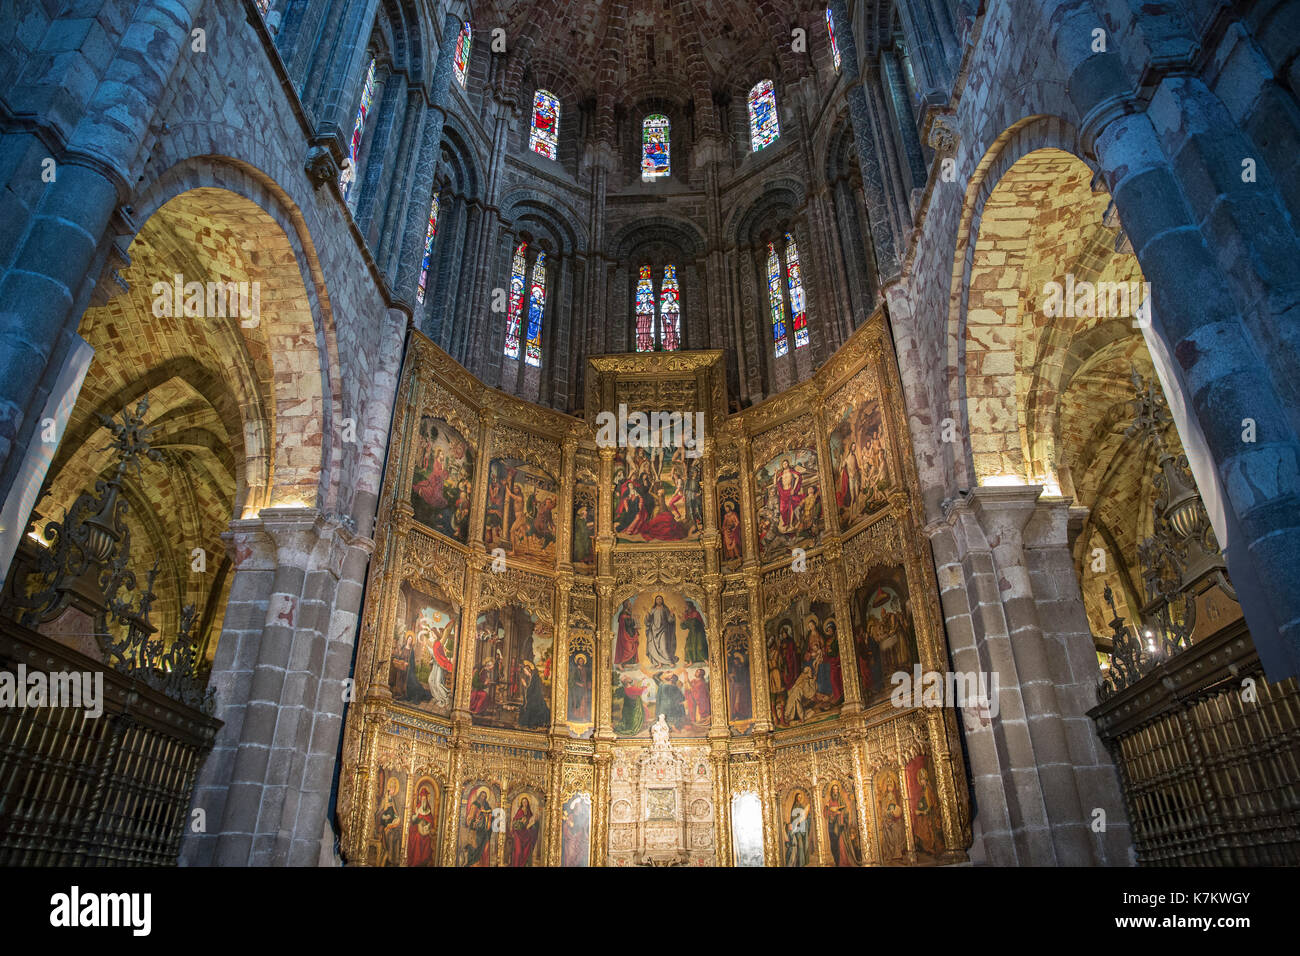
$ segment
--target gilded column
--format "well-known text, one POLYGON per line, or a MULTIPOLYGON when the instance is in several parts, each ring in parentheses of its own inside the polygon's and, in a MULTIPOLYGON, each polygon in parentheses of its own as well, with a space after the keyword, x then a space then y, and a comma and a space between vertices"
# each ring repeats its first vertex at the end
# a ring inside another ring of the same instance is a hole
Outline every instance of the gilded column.
POLYGON ((592 797, 590 863, 595 867, 605 867, 608 856, 609 826, 609 799, 612 756, 609 742, 597 742, 594 760, 594 783, 592 797))
POLYGON ((730 866, 733 862, 733 855, 731 835, 730 792, 728 748, 727 740, 712 740, 710 759, 713 775, 713 799, 715 810, 715 866, 730 866))
POLYGON ((871 798, 871 782, 865 769, 864 755, 866 734, 862 726, 858 722, 859 718, 853 718, 854 724, 844 735, 847 741, 853 767, 857 821, 863 847, 863 864, 880 865, 879 841, 870 824, 871 816, 867 803, 871 798))

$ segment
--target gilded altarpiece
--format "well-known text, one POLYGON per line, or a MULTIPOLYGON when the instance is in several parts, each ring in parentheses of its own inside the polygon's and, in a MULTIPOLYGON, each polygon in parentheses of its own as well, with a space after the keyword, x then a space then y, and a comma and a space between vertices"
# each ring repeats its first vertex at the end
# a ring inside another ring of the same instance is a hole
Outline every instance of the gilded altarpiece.
POLYGON ((961 860, 971 840, 967 788, 951 709, 894 707, 887 692, 890 674, 913 667, 947 670, 933 570, 918 522, 917 485, 897 376, 880 313, 874 315, 811 379, 741 413, 727 415, 723 353, 716 351, 608 355, 589 360, 583 418, 561 414, 488 389, 417 332, 411 333, 393 424, 346 727, 339 811, 345 860, 373 866, 900 865, 961 860), (638 414, 658 415, 661 442, 631 446, 638 414))

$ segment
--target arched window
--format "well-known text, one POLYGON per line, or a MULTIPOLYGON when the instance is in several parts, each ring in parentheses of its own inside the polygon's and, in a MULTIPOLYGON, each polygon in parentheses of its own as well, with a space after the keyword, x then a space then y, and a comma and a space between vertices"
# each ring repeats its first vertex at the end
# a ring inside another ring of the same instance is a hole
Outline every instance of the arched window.
POLYGON ((779 136, 779 128, 775 96, 772 81, 764 79, 754 86, 748 94, 748 104, 752 151, 757 151, 773 143, 779 136))
POLYGON ((787 278, 790 299, 791 323, 794 333, 796 349, 806 346, 809 340, 805 303, 805 297, 797 246, 791 233, 785 233, 787 278))
POLYGON ((270 13, 270 4, 271 0, 254 0, 259 11, 264 18, 270 13))
POLYGON ((670 175, 670 124, 668 118, 661 114, 650 114, 643 121, 643 138, 642 179, 648 181, 670 175))
POLYGON ((655 298, 650 265, 644 265, 640 267, 636 293, 635 307, 636 351, 641 352, 653 351, 655 338, 655 298))
POLYGON ((788 343, 786 329, 784 302, 781 279, 781 263, 774 244, 768 243, 768 289, 776 356, 781 357, 788 352, 788 343))
POLYGON ((507 325, 504 353, 509 358, 518 359, 520 352, 520 329, 526 268, 526 256, 527 242, 521 242, 517 248, 513 258, 509 301, 506 321, 507 325))
POLYGON ((841 66, 841 58, 835 34, 833 13, 830 7, 828 7, 825 14, 826 22, 829 38, 833 64, 835 71, 838 72, 841 66))
POLYGON ((533 266, 529 297, 529 304, 525 363, 540 368, 541 360, 540 338, 544 313, 546 294, 545 253, 538 253, 533 266))
POLYGON ((553 160, 557 159, 558 133, 558 124, 560 112, 559 100, 549 91, 539 89, 535 92, 532 125, 530 136, 530 148, 535 152, 553 160))
POLYGON ((665 351, 672 351, 680 349, 680 312, 679 293, 675 265, 670 264, 665 266, 660 297, 660 340, 665 351))
POLYGON ((353 131, 349 146, 349 154, 347 163, 340 177, 340 185, 345 200, 353 200, 353 188, 358 176, 358 159, 363 138, 365 125, 372 103, 375 87, 375 72, 376 60, 372 57, 369 61, 353 131))
POLYGON ((454 53, 453 63, 454 73, 460 85, 464 88, 467 82, 467 73, 472 41, 472 31, 470 23, 466 20, 458 37, 454 53))
POLYGON ((432 199, 427 233, 417 291, 417 302, 423 304, 425 298, 428 272, 433 244, 436 233, 436 224, 439 210, 440 194, 435 192, 432 199))

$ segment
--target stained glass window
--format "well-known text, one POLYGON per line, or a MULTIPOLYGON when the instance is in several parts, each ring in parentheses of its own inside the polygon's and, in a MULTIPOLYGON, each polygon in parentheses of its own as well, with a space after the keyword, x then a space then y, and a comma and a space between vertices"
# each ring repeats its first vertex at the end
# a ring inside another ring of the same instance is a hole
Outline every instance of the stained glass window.
POLYGON ((529 296, 528 324, 525 357, 526 364, 539 367, 541 363, 540 339, 546 296, 545 253, 539 253, 533 265, 529 296))
POLYGON ((255 0, 256 5, 264 18, 269 14, 271 0, 255 0))
POLYGON ((345 199, 350 199, 358 175, 357 164, 366 121, 371 107, 375 88, 375 60, 372 56, 369 63, 364 83, 360 102, 349 147, 349 156, 347 164, 340 177, 340 185, 345 199))
POLYGON ((788 350, 784 304, 781 280, 781 263, 774 244, 768 243, 768 289, 775 347, 775 355, 779 357, 785 355, 788 350))
POLYGON ((470 23, 466 20, 458 37, 454 53, 453 67, 456 78, 462 87, 466 87, 468 65, 472 42, 472 31, 470 23))
POLYGON ((518 359, 520 352, 520 326, 522 311, 526 264, 526 252, 527 244, 521 242, 517 248, 513 258, 509 301, 506 321, 507 323, 504 353, 507 357, 518 359))
POLYGON ((757 151, 773 143, 779 136, 779 129, 775 97, 772 82, 764 79, 752 88, 748 96, 748 104, 752 151, 757 151))
POLYGON ((645 265, 640 267, 636 293, 635 311, 636 325, 636 351, 641 352, 653 350, 655 337, 655 298, 650 265, 645 265))
POLYGON ((834 69, 838 72, 841 66, 841 56, 839 51, 835 33, 833 14, 831 8, 827 7, 825 15, 831 50, 834 69))
POLYGON ((791 323, 794 333, 796 349, 807 345, 809 340, 805 303, 805 297, 797 246, 792 235, 788 232, 785 236, 786 246, 786 255, 787 277, 791 307, 791 323))
POLYGON ((535 92, 532 125, 530 136, 530 149, 554 161, 557 157, 558 127, 560 108, 559 100, 551 93, 545 90, 539 89, 535 92))
POLYGON ((670 175, 670 124, 668 118, 661 114, 651 114, 643 120, 643 142, 642 179, 648 181, 670 175))
POLYGON ((433 243, 436 233, 436 224, 439 210, 440 196, 435 192, 432 200, 421 269, 417 292, 417 302, 422 304, 425 298, 427 279, 433 243))
POLYGON ((664 270, 660 299, 660 337, 664 351, 672 351, 680 349, 680 310, 679 293, 675 265, 667 265, 664 270))

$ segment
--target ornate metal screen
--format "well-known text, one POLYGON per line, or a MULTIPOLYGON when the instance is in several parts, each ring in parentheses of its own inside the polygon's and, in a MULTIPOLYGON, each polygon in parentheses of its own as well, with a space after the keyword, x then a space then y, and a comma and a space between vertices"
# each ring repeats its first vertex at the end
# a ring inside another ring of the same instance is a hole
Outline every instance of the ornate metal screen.
POLYGON ((0 601, 0 865, 175 865, 197 773, 222 723, 213 717, 213 698, 200 671, 192 605, 182 609, 180 631, 169 644, 149 621, 157 562, 136 599, 123 484, 142 458, 158 456, 149 444, 151 429, 143 422, 149 404, 144 400, 120 422, 101 416, 117 455, 116 469, 77 499, 60 520, 24 537, 0 601))
POLYGON ((1244 623, 1204 640, 1153 669, 1090 712, 1120 772, 1140 865, 1193 865, 1228 866, 1300 864, 1300 696, 1295 678, 1276 684, 1267 683, 1244 623))

